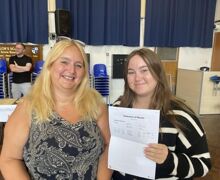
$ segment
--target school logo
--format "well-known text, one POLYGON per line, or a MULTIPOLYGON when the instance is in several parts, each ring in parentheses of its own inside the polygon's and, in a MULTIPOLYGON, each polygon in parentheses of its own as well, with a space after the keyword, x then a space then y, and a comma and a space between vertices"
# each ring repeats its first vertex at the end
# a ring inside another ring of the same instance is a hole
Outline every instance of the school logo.
POLYGON ((39 48, 37 47, 33 47, 32 50, 33 55, 34 54, 38 54, 39 48))

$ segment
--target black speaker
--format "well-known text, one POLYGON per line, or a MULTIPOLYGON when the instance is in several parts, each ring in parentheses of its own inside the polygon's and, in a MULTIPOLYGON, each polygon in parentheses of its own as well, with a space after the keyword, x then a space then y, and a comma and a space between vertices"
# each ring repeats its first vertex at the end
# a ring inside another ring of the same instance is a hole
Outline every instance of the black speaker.
POLYGON ((71 35, 71 15, 69 11, 68 10, 58 9, 55 12, 55 22, 56 32, 57 36, 65 36, 70 37, 71 35))

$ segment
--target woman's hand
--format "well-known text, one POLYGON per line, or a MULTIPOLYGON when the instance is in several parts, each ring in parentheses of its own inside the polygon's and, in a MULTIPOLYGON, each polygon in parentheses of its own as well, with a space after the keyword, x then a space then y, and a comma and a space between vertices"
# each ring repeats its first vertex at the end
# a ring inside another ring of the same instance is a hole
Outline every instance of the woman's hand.
POLYGON ((149 146, 145 148, 144 151, 145 156, 149 159, 159 164, 165 163, 163 162, 167 159, 168 153, 168 147, 166 145, 162 144, 156 144, 152 143, 147 145, 149 146))

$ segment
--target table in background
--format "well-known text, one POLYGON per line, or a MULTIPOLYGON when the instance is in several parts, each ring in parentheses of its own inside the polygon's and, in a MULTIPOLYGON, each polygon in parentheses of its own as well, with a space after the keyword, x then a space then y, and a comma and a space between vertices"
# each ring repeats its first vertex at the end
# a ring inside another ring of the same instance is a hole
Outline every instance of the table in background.
MULTIPOLYGON (((0 99, 0 105, 11 105, 15 103, 16 102, 18 101, 15 99, 11 99, 7 98, 5 99, 0 99)), ((0 145, 2 145, 3 135, 3 133, 5 122, 0 122, 0 145)))

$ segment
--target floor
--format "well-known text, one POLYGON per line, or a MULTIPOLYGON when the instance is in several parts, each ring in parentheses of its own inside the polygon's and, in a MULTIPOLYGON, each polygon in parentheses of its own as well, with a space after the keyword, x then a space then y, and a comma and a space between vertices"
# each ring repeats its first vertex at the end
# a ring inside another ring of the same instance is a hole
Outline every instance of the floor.
MULTIPOLYGON (((220 140, 220 114, 218 115, 206 115, 200 116, 200 119, 203 125, 207 135, 208 144, 212 159, 212 168, 211 170, 205 177, 201 178, 196 178, 196 180, 220 180, 220 140)), ((4 180, 3 179, 0 174, 0 180, 4 180)))
POLYGON ((202 178, 198 178, 195 180, 220 180, 220 139, 220 115, 205 115, 200 118, 205 130, 206 130, 207 138, 208 140, 209 150, 211 154, 212 160, 212 167, 211 171, 204 177, 202 178))

